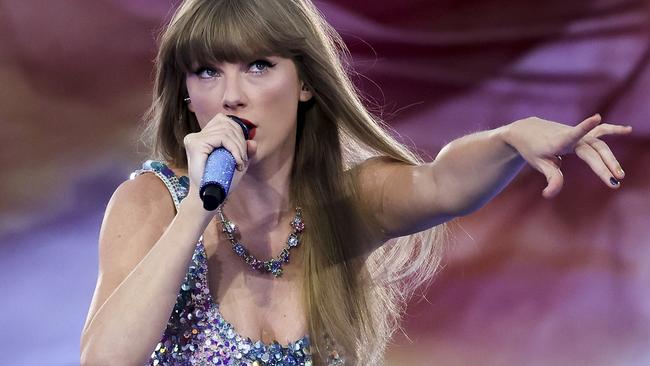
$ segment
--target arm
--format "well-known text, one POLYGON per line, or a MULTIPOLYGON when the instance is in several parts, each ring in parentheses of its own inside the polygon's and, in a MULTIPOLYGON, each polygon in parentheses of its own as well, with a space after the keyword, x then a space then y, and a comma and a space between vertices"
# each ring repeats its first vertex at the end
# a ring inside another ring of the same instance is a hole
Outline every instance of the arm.
POLYGON ((462 137, 444 146, 428 168, 431 179, 437 189, 435 198, 438 203, 450 217, 464 216, 478 210, 504 189, 523 167, 526 162, 514 148, 506 142, 507 125, 496 129, 484 131, 462 137))
POLYGON ((573 127, 532 117, 495 129, 468 135, 453 141, 444 147, 432 162, 415 166, 393 161, 386 157, 372 158, 360 165, 359 174, 362 200, 367 204, 382 232, 384 240, 421 231, 452 219, 475 211, 487 203, 506 186, 527 162, 546 176, 548 184, 542 194, 549 199, 558 193, 562 185, 562 176, 556 156, 575 151, 610 188, 619 187, 609 182, 611 177, 623 179, 623 172, 607 145, 597 137, 607 134, 622 134, 631 132, 631 128, 600 123, 600 116, 594 116, 573 127))
POLYGON ((131 181, 126 181, 118 188, 109 202, 100 232, 99 245, 99 274, 96 288, 81 338, 81 365, 113 365, 117 360, 124 365, 140 365, 145 363, 164 330, 176 300, 179 287, 187 270, 197 240, 203 232, 209 220, 201 206, 189 197, 181 203, 178 215, 174 216, 174 209, 170 196, 160 180, 152 174, 144 174, 131 181))

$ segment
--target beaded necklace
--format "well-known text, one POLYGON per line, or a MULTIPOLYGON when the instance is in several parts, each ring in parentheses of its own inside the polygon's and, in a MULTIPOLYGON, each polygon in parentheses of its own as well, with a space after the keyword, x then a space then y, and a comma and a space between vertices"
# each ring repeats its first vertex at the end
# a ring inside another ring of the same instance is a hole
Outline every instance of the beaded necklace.
POLYGON ((237 241, 235 236, 238 232, 238 228, 236 224, 229 220, 224 214, 222 208, 223 204, 216 209, 222 225, 222 231, 226 236, 231 244, 233 251, 247 263, 252 268, 263 273, 270 273, 276 278, 281 276, 283 272, 282 265, 289 262, 290 249, 297 247, 300 243, 300 237, 305 227, 302 217, 302 211, 300 207, 296 207, 296 214, 290 223, 293 230, 289 235, 286 242, 286 247, 281 250, 278 256, 265 261, 259 260, 248 251, 241 242, 237 241))

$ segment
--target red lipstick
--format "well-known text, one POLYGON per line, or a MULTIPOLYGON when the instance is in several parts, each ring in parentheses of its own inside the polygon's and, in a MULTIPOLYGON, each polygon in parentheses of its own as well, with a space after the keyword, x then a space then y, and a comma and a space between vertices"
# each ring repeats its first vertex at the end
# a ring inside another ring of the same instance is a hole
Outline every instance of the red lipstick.
POLYGON ((246 126, 249 130, 249 139, 253 139, 255 135, 257 126, 248 120, 240 117, 239 118, 246 126))

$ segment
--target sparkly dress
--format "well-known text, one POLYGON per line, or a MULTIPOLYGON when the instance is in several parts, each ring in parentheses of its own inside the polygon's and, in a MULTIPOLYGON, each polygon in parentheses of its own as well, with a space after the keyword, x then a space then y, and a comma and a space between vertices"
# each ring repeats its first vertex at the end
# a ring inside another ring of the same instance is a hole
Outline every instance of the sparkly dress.
MULTIPOLYGON (((201 237, 197 243, 189 268, 179 290, 176 303, 161 339, 153 351, 147 365, 183 366, 196 365, 270 366, 312 366, 312 360, 308 335, 286 345, 282 345, 275 341, 270 344, 252 340, 237 333, 233 326, 221 316, 218 304, 212 299, 208 286, 206 253, 201 237)), ((181 200, 188 194, 189 180, 186 176, 179 177, 163 163, 158 161, 148 160, 143 164, 142 168, 132 173, 130 179, 147 172, 153 173, 163 181, 171 194, 177 211, 181 200)), ((327 366, 337 366, 344 365, 344 360, 329 346, 327 366)))

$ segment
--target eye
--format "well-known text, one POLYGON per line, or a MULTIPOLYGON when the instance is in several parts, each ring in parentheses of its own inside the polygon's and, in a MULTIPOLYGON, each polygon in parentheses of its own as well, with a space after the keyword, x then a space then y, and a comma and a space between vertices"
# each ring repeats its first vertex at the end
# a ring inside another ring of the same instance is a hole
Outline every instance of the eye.
POLYGON ((217 72, 213 69, 209 67, 200 67, 195 71, 193 73, 202 79, 208 79, 216 76, 217 72))
POLYGON ((256 60, 250 64, 251 69, 253 74, 261 74, 266 72, 270 68, 274 67, 276 65, 266 60, 256 60))

